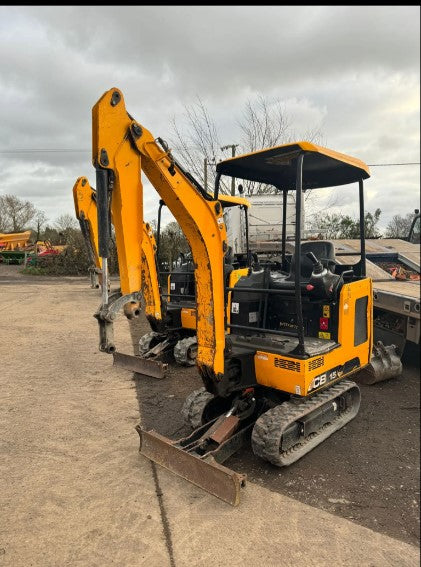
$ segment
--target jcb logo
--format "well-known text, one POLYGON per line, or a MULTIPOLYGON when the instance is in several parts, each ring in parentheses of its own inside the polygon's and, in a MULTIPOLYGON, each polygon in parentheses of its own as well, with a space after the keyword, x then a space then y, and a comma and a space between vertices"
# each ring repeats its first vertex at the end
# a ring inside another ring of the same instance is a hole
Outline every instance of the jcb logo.
POLYGON ((339 366, 329 371, 314 378, 310 384, 309 389, 308 387, 307 393, 317 389, 330 382, 339 379, 343 374, 343 366, 339 366))
POLYGON ((325 374, 321 374, 323 375, 318 376, 312 380, 312 381, 308 389, 309 392, 325 384, 327 380, 327 375, 325 374))

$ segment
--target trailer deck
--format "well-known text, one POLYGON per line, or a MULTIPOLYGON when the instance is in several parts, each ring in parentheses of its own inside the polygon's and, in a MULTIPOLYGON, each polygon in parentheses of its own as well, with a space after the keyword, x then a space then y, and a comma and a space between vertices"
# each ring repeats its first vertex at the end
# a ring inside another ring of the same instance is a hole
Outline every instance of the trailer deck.
MULTIPOLYGON (((420 246, 399 239, 366 239, 366 248, 367 264, 366 262, 367 275, 373 279, 373 289, 401 296, 405 296, 419 300, 420 296, 420 281, 408 279, 406 280, 397 279, 390 273, 378 265, 381 262, 391 261, 395 260, 399 263, 404 264, 409 270, 419 274, 420 272, 420 246)), ((360 244, 359 240, 345 239, 333 240, 335 248, 335 256, 337 261, 342 264, 348 263, 353 264, 359 261, 360 244), (357 252, 353 256, 352 252, 357 252)))
MULTIPOLYGON (((367 239, 366 244, 366 265, 367 275, 373 279, 373 302, 375 310, 375 332, 377 337, 387 343, 391 340, 399 344, 402 351, 406 339, 419 345, 420 339, 420 248, 418 244, 414 244, 400 239, 367 239), (393 265, 404 266, 408 279, 396 279, 391 272, 383 268, 387 265, 393 265)), ((349 239, 332 240, 335 247, 335 255, 336 261, 342 264, 354 264, 360 260, 360 241, 349 239)))

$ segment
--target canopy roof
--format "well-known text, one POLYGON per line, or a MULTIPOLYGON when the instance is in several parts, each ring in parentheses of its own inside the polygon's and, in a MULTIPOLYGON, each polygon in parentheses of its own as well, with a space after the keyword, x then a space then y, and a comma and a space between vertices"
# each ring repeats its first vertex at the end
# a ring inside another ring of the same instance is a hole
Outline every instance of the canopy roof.
POLYGON ((216 168, 219 173, 237 178, 270 184, 281 189, 294 190, 296 187, 297 159, 300 154, 304 152, 303 167, 303 179, 302 186, 303 190, 349 184, 371 176, 367 165, 358 159, 305 141, 301 141, 262 150, 228 159, 218 163, 216 168))

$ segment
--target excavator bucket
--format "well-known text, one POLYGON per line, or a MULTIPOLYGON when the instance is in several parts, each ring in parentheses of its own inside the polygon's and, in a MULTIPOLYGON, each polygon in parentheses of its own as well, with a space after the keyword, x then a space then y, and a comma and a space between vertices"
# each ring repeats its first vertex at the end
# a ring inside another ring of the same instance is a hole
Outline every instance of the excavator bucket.
POLYGON ((373 346, 373 351, 370 364, 361 371, 355 376, 355 381, 361 384, 370 385, 390 379, 401 375, 402 371, 402 362, 396 351, 396 346, 394 345, 384 346, 382 342, 378 341, 376 345, 373 346))
POLYGON ((165 378, 166 370, 168 365, 159 361, 151 359, 145 359, 137 356, 124 354, 119 352, 113 352, 113 363, 114 365, 139 374, 153 377, 159 379, 165 378))
MULTIPOLYGON (((246 475, 234 471, 226 467, 215 459, 219 457, 208 453, 201 456, 193 451, 189 451, 189 442, 197 433, 198 429, 189 437, 173 441, 152 430, 148 431, 143 430, 140 425, 136 427, 140 437, 140 453, 149 459, 233 506, 237 506, 240 501, 240 490, 246 485, 246 475)), ((238 438, 237 442, 242 442, 238 438)))

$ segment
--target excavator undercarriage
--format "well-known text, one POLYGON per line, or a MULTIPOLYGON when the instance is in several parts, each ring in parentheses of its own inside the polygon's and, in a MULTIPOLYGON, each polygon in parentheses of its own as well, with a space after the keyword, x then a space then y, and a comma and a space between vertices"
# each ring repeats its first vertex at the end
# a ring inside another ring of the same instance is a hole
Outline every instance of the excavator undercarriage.
POLYGON ((244 445, 251 442, 253 452, 259 457, 279 467, 287 466, 295 462, 355 417, 358 412, 360 403, 360 389, 352 380, 343 380, 308 399, 294 399, 276 404, 262 392, 251 391, 240 397, 234 399, 229 409, 222 410, 228 400, 211 397, 203 388, 194 392, 189 396, 183 409, 185 417, 190 423, 197 424, 199 415, 204 423, 197 426, 189 436, 173 441, 152 430, 148 431, 136 426, 140 438, 140 452, 146 457, 170 470, 232 505, 237 505, 240 500, 240 491, 246 484, 246 476, 235 472, 221 465, 244 445), (212 417, 222 411, 220 415, 212 417))

